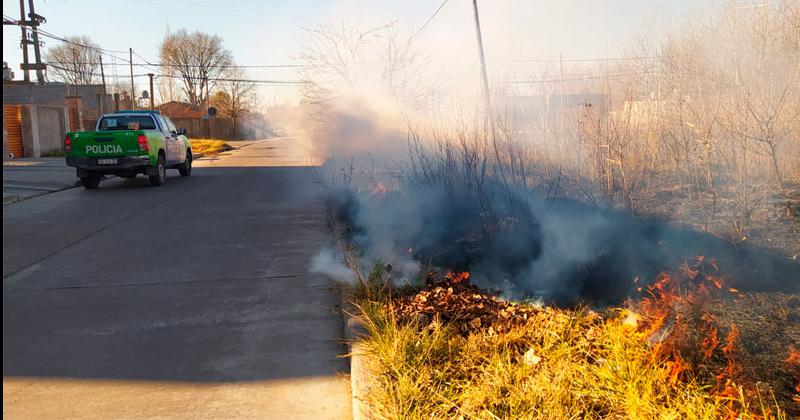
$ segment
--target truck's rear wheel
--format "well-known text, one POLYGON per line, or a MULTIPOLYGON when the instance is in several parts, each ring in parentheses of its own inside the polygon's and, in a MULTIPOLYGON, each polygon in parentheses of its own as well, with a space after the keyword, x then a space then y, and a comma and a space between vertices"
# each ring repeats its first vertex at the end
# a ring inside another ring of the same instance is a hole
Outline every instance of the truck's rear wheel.
POLYGON ((190 150, 187 150, 187 154, 185 163, 179 166, 179 172, 181 176, 186 177, 191 175, 192 169, 192 155, 190 150))
POLYGON ((97 175, 90 175, 85 177, 81 177, 80 179, 82 186, 86 189, 98 189, 101 179, 101 177, 97 175))
POLYGON ((148 176, 152 186, 160 186, 164 184, 166 180, 166 166, 165 159, 163 154, 159 154, 156 165, 156 174, 148 176))

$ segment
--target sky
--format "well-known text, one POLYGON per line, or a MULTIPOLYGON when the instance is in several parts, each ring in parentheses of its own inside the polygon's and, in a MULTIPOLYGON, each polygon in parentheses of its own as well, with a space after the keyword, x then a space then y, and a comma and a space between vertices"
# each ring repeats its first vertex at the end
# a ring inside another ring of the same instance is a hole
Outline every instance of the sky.
MULTIPOLYGON (((87 35, 103 48, 125 52, 117 55, 126 59, 128 47, 137 54, 133 62, 157 62, 159 43, 168 29, 199 30, 221 36, 237 63, 243 65, 273 65, 298 64, 301 51, 309 41, 309 28, 324 22, 356 26, 366 29, 390 23, 410 33, 419 29, 441 4, 443 0, 295 0, 291 1, 245 0, 208 1, 194 0, 35 0, 36 12, 48 20, 41 28, 55 35, 87 35)), ((589 59, 624 53, 624 49, 638 36, 649 33, 661 33, 678 25, 690 15, 713 10, 722 0, 481 0, 479 5, 489 73, 502 73, 510 67, 508 59, 552 59, 561 56, 565 59, 589 59)), ((419 39, 430 48, 433 66, 463 69, 467 77, 477 76, 477 54, 471 0, 448 0, 441 10, 420 33, 419 39)), ((22 55, 19 47, 20 31, 17 26, 3 26, 3 60, 9 63, 18 80, 23 76, 19 66, 22 55)), ((265 105, 298 103, 299 97, 296 86, 261 86, 258 92, 265 105)), ((247 69, 249 78, 292 81, 299 79, 293 68, 247 69)), ((107 77, 127 83, 128 67, 120 60, 106 72, 107 77)), ((3 0, 3 15, 19 18, 19 0, 3 0)), ((137 78, 137 91, 145 88, 146 78, 137 78)), ((136 66, 134 74, 148 73, 152 69, 136 66)), ((60 42, 45 38, 44 50, 60 42)), ((114 61, 110 56, 103 61, 114 61)))

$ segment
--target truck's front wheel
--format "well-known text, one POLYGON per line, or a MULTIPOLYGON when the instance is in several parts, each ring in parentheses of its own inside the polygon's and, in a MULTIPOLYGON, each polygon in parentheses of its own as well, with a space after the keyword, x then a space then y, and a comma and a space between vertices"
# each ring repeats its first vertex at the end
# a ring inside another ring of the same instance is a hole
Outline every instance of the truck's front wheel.
POLYGON ((97 175, 89 175, 80 179, 82 186, 86 189, 98 189, 101 179, 101 177, 97 175))
POLYGON ((165 159, 163 154, 159 154, 157 161, 155 171, 157 172, 153 175, 149 175, 149 179, 152 186, 159 186, 164 184, 166 180, 166 168, 165 159))

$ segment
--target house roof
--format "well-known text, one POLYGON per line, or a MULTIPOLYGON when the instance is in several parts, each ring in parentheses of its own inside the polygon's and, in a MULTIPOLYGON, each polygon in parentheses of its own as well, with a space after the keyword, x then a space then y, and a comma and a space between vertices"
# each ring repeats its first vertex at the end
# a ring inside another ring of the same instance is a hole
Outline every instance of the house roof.
POLYGON ((187 118, 198 119, 202 118, 205 114, 199 107, 188 103, 176 101, 171 101, 155 107, 163 114, 170 118, 187 118))

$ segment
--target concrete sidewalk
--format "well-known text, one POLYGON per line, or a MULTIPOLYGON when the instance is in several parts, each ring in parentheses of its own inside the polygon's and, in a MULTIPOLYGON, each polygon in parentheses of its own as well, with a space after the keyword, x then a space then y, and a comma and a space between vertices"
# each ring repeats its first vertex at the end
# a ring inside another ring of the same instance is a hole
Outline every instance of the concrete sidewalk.
POLYGON ((3 203, 8 204, 45 194, 51 193, 74 187, 79 184, 75 174, 76 169, 66 166, 64 158, 58 157, 56 158, 21 158, 3 162, 3 203))

